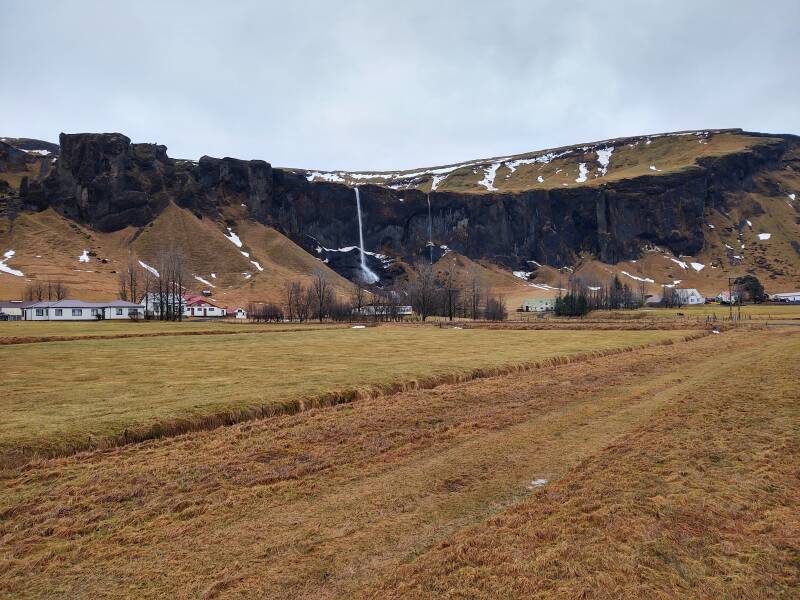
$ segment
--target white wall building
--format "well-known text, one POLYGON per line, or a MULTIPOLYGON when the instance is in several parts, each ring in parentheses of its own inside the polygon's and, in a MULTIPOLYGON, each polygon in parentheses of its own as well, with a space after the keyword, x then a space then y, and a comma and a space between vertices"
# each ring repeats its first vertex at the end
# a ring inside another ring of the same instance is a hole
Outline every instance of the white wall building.
POLYGON ((29 301, 14 300, 10 301, 0 301, 0 320, 22 320, 24 317, 24 309, 29 306, 35 303, 34 301, 29 301))
POLYGON ((681 303, 685 305, 694 305, 705 304, 705 298, 697 289, 691 288, 687 288, 685 289, 676 289, 675 291, 679 298, 681 303))
POLYGON ((553 311, 555 308, 555 298, 544 298, 542 299, 526 299, 523 303, 522 308, 523 312, 544 312, 553 311))
POLYGON ((127 319, 143 317, 144 313, 143 305, 117 300, 104 303, 92 303, 66 299, 64 300, 35 302, 24 308, 24 319, 34 321, 66 321, 89 320, 103 320, 108 319, 112 320, 127 319))
POLYGON ((181 294, 160 294, 156 292, 150 292, 143 296, 140 303, 144 308, 145 313, 150 316, 159 317, 162 309, 169 315, 174 310, 182 311, 183 316, 190 316, 186 300, 181 294))
POLYGON ((770 299, 774 301, 783 302, 788 302, 792 303, 796 302, 800 302, 800 292, 787 292, 785 293, 778 293, 770 295, 770 299))
POLYGON ((185 316, 200 317, 226 317, 226 308, 218 306, 206 299, 194 299, 187 302, 185 316))

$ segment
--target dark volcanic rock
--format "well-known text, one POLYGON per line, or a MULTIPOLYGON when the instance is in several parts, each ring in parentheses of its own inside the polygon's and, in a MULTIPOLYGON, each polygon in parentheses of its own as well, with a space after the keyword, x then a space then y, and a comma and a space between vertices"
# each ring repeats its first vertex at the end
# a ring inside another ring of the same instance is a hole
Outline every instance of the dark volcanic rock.
MULTIPOLYGON (((644 244, 654 244, 668 248, 676 254, 695 254, 704 246, 703 216, 708 208, 726 208, 726 192, 750 190, 757 171, 778 166, 792 142, 788 137, 772 137, 744 152, 700 160, 695 166, 675 172, 609 182, 604 185, 535 190, 515 194, 434 192, 428 195, 415 190, 395 190, 371 184, 360 187, 365 250, 410 261, 429 256, 429 233, 439 256, 447 247, 472 258, 488 258, 507 267, 525 267, 529 260, 560 266, 572 264, 583 251, 610 263, 638 257, 644 244)), ((62 134, 58 163, 41 184, 30 184, 25 205, 37 208, 51 207, 103 231, 147 224, 171 201, 204 217, 224 220, 227 208, 245 204, 250 217, 277 229, 340 272, 351 277, 361 268, 357 251, 338 252, 334 250, 358 245, 358 223, 354 190, 340 183, 309 182, 302 173, 274 168, 264 161, 203 157, 196 163, 168 158, 165 146, 132 143, 122 134, 62 134)), ((392 263, 370 254, 369 267, 389 277, 393 271, 392 263)))
POLYGON ((61 153, 55 170, 43 181, 44 191, 50 205, 72 218, 86 222, 101 231, 112 231, 129 225, 143 226, 153 219, 168 202, 175 169, 174 162, 166 156, 166 147, 148 144, 132 144, 127 136, 115 134, 60 134, 61 153))
POLYGON ((25 152, 6 142, 0 141, 0 172, 9 172, 25 170, 28 156, 25 152))

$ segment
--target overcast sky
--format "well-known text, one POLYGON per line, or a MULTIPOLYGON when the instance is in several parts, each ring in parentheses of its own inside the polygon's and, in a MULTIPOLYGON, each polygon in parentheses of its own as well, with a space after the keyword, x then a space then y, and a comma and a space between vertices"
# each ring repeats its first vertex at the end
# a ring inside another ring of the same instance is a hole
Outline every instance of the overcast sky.
POLYGON ((326 169, 392 169, 434 165, 627 135, 697 128, 738 127, 759 131, 800 133, 800 1, 693 0, 643 1, 349 1, 201 2, 0 0, 0 82, 0 135, 57 140, 59 132, 120 131, 136 141, 167 144, 170 156, 195 159, 203 155, 264 159, 276 165, 326 169))

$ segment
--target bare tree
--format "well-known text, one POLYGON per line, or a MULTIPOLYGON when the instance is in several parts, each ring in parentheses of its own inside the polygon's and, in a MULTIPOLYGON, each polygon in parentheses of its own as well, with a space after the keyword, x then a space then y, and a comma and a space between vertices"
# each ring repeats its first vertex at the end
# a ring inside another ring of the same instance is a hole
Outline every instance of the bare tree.
POLYGON ((437 283, 440 288, 444 314, 451 322, 456 315, 460 298, 462 294, 461 285, 451 265, 442 273, 438 279, 437 283))
POLYGON ((496 321, 503 321, 507 319, 508 315, 505 300, 501 295, 500 297, 488 296, 486 302, 485 316, 487 320, 496 321))
POLYGON ((28 283, 26 286, 23 293, 24 300, 31 301, 42 301, 46 298, 47 291, 42 282, 37 281, 28 283))
POLYGON ((408 295, 414 309, 420 316, 423 322, 431 315, 434 314, 437 301, 438 288, 433 269, 430 265, 423 263, 418 263, 416 270, 416 275, 408 285, 408 295))
POLYGON ((311 289, 314 299, 314 305, 315 311, 320 323, 328 314, 329 307, 331 306, 333 299, 332 287, 325 273, 317 269, 314 273, 311 289))
POLYGON ((480 276, 475 270, 470 273, 466 289, 466 300, 467 316, 475 321, 480 318, 481 290, 482 286, 480 276))
POLYGON ((300 285, 298 282, 291 281, 293 282, 287 282, 284 287, 284 293, 286 309, 286 317, 289 321, 293 321, 296 314, 295 310, 296 306, 297 291, 300 285))
POLYGON ((144 277, 142 273, 143 270, 132 262, 129 262, 123 270, 118 274, 119 286, 119 299, 135 303, 139 300, 141 292, 140 286, 144 277))
POLYGON ((361 315, 363 307, 364 307, 367 301, 367 291, 363 283, 359 280, 357 280, 351 294, 351 299, 352 311, 359 315, 361 315))

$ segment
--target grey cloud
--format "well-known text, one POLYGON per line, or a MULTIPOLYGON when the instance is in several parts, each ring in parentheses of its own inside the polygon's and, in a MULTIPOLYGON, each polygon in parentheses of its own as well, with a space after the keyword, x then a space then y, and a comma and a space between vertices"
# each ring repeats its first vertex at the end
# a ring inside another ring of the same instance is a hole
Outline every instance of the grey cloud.
POLYGON ((792 0, 771 2, 727 1, 485 2, 363 1, 341 2, 70 2, 5 0, 2 5, 1 65, 0 134, 55 139, 59 131, 121 131, 135 140, 166 143, 172 156, 196 158, 203 154, 265 159, 276 165, 329 169, 390 169, 432 165, 632 134, 694 128, 731 127, 778 132, 800 132, 797 26, 800 21, 800 3, 792 0))

